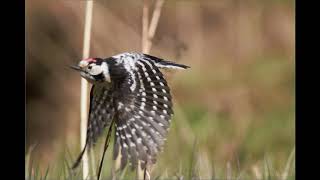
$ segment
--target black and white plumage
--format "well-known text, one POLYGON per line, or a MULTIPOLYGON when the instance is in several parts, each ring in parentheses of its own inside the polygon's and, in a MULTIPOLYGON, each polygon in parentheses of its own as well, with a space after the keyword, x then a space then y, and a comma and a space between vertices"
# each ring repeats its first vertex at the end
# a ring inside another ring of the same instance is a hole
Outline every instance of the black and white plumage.
POLYGON ((139 53, 124 53, 104 59, 98 58, 91 58, 80 61, 79 65, 72 67, 79 71, 82 77, 86 78, 89 82, 93 84, 90 95, 90 106, 88 122, 86 147, 92 147, 105 128, 111 124, 113 119, 115 123, 115 136, 113 158, 118 166, 122 169, 129 163, 134 169, 139 163, 143 170, 147 163, 155 164, 157 155, 162 150, 170 125, 171 118, 173 114, 172 105, 172 99, 169 86, 159 68, 187 69, 187 66, 164 60, 150 55, 139 53))

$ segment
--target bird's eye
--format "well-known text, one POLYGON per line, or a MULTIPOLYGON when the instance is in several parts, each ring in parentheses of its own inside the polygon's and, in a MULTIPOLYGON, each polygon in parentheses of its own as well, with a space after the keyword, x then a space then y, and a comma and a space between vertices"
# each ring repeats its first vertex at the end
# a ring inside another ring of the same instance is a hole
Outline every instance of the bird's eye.
POLYGON ((88 66, 88 69, 91 70, 92 68, 92 66, 88 66))

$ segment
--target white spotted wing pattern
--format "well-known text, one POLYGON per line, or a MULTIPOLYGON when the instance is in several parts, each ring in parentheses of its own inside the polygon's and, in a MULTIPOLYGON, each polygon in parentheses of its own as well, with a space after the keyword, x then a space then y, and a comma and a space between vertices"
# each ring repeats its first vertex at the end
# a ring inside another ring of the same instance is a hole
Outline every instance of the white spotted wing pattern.
POLYGON ((133 168, 136 167, 139 162, 142 168, 144 168, 147 162, 152 164, 156 162, 156 155, 162 150, 166 136, 168 132, 171 117, 173 114, 170 90, 163 75, 153 61, 141 58, 136 61, 133 68, 135 76, 127 77, 135 81, 135 89, 125 96, 121 96, 120 98, 115 98, 116 108, 117 113, 115 142, 114 151, 114 159, 120 158, 120 166, 122 170, 129 161, 133 168))
POLYGON ((112 91, 110 90, 110 86, 107 84, 103 84, 99 85, 93 85, 90 92, 90 101, 89 114, 87 128, 87 134, 85 146, 82 151, 77 158, 76 162, 73 164, 72 168, 77 168, 80 163, 84 153, 87 147, 90 149, 94 146, 97 140, 102 134, 105 127, 110 126, 115 114, 115 109, 113 103, 114 103, 112 95, 112 91))
POLYGON ((132 165, 132 169, 136 168, 139 164, 142 169, 145 169, 146 164, 155 164, 158 153, 162 151, 163 147, 170 125, 171 118, 173 114, 172 99, 167 82, 159 69, 160 68, 186 69, 190 67, 180 64, 178 64, 145 54, 137 53, 124 53, 105 59, 98 58, 92 59, 88 63, 94 63, 101 66, 103 72, 98 76, 92 77, 101 80, 108 76, 108 82, 100 81, 93 84, 90 96, 90 106, 87 133, 87 138, 86 145, 83 150, 74 166, 77 167, 87 146, 92 147, 105 128, 114 121, 115 127, 115 135, 113 157, 116 163, 116 168, 122 169, 128 164, 132 165))
POLYGON ((90 102, 89 115, 87 129, 87 142, 89 146, 90 147, 96 143, 97 139, 102 133, 105 128, 111 124, 113 117, 114 119, 115 109, 113 104, 113 100, 112 93, 109 86, 104 84, 102 85, 93 85, 90 94, 90 102))

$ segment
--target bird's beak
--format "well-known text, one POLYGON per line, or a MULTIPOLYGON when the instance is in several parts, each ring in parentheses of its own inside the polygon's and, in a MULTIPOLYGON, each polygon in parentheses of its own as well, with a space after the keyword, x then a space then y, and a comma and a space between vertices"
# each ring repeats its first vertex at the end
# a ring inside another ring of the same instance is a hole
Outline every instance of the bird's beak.
POLYGON ((79 71, 85 71, 82 69, 78 66, 70 65, 69 67, 72 69, 79 71))

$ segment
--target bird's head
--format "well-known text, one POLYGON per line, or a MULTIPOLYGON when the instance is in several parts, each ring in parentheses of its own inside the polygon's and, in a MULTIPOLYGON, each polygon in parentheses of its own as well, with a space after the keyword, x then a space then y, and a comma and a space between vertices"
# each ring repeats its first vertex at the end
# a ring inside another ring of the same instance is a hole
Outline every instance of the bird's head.
POLYGON ((81 60, 77 66, 70 66, 71 68, 80 72, 80 75, 84 78, 89 82, 93 84, 97 83, 106 82, 111 82, 109 71, 109 67, 106 61, 100 58, 89 58, 81 60))

